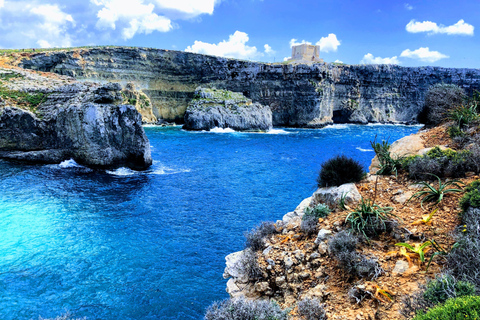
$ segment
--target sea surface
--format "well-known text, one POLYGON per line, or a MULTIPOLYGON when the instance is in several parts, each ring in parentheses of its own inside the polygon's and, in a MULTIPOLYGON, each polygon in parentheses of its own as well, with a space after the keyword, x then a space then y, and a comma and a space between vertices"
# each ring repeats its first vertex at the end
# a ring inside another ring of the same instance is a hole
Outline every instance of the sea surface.
POLYGON ((244 243, 243 233, 264 221, 278 220, 316 190, 316 178, 322 162, 338 154, 354 157, 367 168, 374 154, 369 142, 376 137, 392 141, 418 131, 419 126, 367 125, 336 125, 320 129, 275 129, 268 133, 237 133, 230 130, 216 130, 212 132, 185 132, 179 127, 145 127, 152 147, 153 167, 146 172, 137 172, 124 168, 113 171, 94 171, 78 165, 72 160, 58 165, 26 165, 0 161, 0 320, 52 318, 67 312, 76 317, 91 319, 201 319, 207 306, 214 301, 228 298, 225 289, 226 281, 222 277, 226 254, 243 249, 244 243))

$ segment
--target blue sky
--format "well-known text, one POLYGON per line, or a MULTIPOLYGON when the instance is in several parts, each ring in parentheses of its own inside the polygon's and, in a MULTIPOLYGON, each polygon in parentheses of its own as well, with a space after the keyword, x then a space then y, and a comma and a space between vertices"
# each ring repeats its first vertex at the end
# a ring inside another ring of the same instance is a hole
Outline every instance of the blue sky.
POLYGON ((340 61, 349 64, 374 63, 390 63, 408 66, 480 67, 480 43, 477 38, 480 24, 480 0, 450 0, 394 1, 299 0, 295 1, 277 0, 67 0, 0 0, 0 48, 61 47, 92 45, 117 45, 140 46, 187 51, 268 62, 282 61, 291 55, 291 44, 305 42, 321 45, 321 57, 328 62, 340 61))

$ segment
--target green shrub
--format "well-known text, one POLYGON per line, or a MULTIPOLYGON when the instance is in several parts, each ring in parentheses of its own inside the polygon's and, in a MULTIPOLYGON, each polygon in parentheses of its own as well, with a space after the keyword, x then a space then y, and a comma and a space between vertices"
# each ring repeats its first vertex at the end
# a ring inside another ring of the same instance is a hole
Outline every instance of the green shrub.
POLYGON ((321 218, 323 218, 329 215, 331 212, 330 208, 326 205, 322 203, 317 205, 313 208, 309 207, 305 208, 303 218, 310 216, 313 216, 318 219, 321 218))
POLYGON ((462 130, 458 125, 454 124, 454 125, 449 126, 447 130, 448 133, 450 138, 454 139, 455 138, 464 137, 465 135, 465 134, 462 130))
POLYGON ((462 296, 474 295, 476 290, 475 289, 475 285, 469 282, 465 281, 459 281, 451 275, 447 274, 439 274, 435 279, 428 282, 425 289, 423 295, 425 299, 434 305, 444 303, 447 299, 454 298, 462 296))
POLYGON ((410 179, 421 180, 434 180, 435 176, 442 177, 450 176, 451 177, 464 177, 466 172, 471 171, 477 172, 479 168, 475 163, 479 161, 475 158, 478 156, 469 150, 465 150, 457 152, 451 149, 447 149, 443 150, 438 147, 434 147, 423 156, 411 157, 402 163, 406 171, 408 171, 410 179))
POLYGON ((460 200, 460 205, 464 213, 470 207, 476 208, 480 208, 480 180, 476 180, 466 186, 465 190, 465 194, 463 196, 460 200))
POLYGON ((393 207, 381 207, 369 199, 362 199, 361 202, 356 209, 348 214, 346 220, 350 225, 351 230, 355 233, 362 234, 367 239, 372 236, 378 235, 386 231, 392 223, 389 218, 393 217, 392 211, 393 207))
POLYGON ((447 300, 445 304, 437 306, 431 309, 425 314, 420 311, 418 315, 413 320, 443 320, 466 319, 480 319, 480 296, 465 296, 447 300))
POLYGON ((476 104, 472 104, 468 105, 462 105, 457 107, 450 111, 449 118, 454 121, 456 126, 460 128, 460 129, 478 120, 479 116, 477 112, 477 108, 476 104))
POLYGON ((359 162, 351 158, 341 155, 342 156, 337 156, 328 160, 322 164, 320 172, 317 181, 319 188, 324 187, 340 186, 340 185, 348 183, 353 183, 361 181, 366 175, 365 171, 362 166, 359 162))
POLYGON ((287 320, 289 311, 287 310, 282 310, 277 304, 262 300, 247 300, 244 298, 239 298, 237 299, 228 299, 221 302, 215 302, 210 306, 207 309, 204 319, 207 320, 280 320, 287 320))
POLYGON ((434 85, 429 88, 425 96, 425 100, 424 107, 418 118, 419 122, 429 125, 438 125, 448 118, 450 110, 461 105, 464 101, 465 97, 465 91, 457 85, 440 83, 434 85))

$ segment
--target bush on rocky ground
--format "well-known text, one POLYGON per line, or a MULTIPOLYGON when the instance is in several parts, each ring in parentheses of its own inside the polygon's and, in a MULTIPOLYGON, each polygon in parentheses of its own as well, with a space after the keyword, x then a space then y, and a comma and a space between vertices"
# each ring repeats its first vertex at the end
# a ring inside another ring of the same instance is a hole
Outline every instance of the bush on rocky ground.
POLYGON ((447 268, 457 279, 466 280, 474 284, 478 288, 480 288, 480 255, 478 254, 480 251, 480 208, 469 208, 462 216, 462 224, 459 228, 457 236, 457 242, 451 251, 447 256, 447 268))
POLYGON ((323 204, 319 204, 312 208, 308 207, 305 209, 300 228, 305 234, 310 235, 314 234, 317 229, 317 223, 319 218, 323 218, 330 214, 331 210, 327 205, 323 204))
POLYGON ((326 320, 327 318, 326 314, 323 303, 322 305, 318 299, 309 299, 307 298, 302 300, 298 304, 298 313, 302 319, 307 320, 326 320))
POLYGON ((419 156, 411 157, 403 162, 403 167, 409 174, 409 178, 416 180, 431 180, 435 179, 434 175, 442 178, 447 177, 457 178, 458 177, 465 177, 466 172, 479 172, 480 166, 480 159, 477 157, 480 156, 480 151, 478 147, 474 147, 470 150, 465 150, 457 152, 451 149, 441 150, 438 146, 429 151, 423 156, 419 156))
POLYGON ((366 175, 365 171, 362 165, 357 161, 344 155, 340 155, 330 159, 323 163, 317 180, 318 186, 319 188, 326 187, 339 186, 343 184, 349 183, 353 183, 361 181, 366 175))
POLYGON ((447 300, 445 304, 439 305, 431 309, 426 313, 419 311, 419 314, 413 320, 442 320, 465 319, 480 319, 480 296, 464 296, 456 298, 447 300))
POLYGON ((375 279, 383 273, 383 270, 376 260, 370 259, 363 255, 355 251, 358 240, 357 238, 346 231, 342 231, 333 236, 329 242, 329 251, 338 262, 341 267, 350 275, 368 279, 375 279))
POLYGON ((437 125, 448 119, 449 113, 452 109, 461 105, 466 97, 464 90, 458 86, 453 84, 448 84, 440 83, 434 85, 429 88, 425 96, 424 108, 418 117, 418 122, 430 125, 437 125))
POLYGON ((304 215, 302 218, 301 225, 300 223, 300 228, 302 232, 309 236, 315 234, 317 227, 318 218, 317 218, 314 216, 310 215, 306 216, 304 215))
POLYGON ((466 186, 464 190, 465 194, 463 196, 460 200, 460 205, 464 213, 465 212, 471 207, 474 208, 480 208, 480 180, 476 180, 466 186))
POLYGON ((265 247, 265 238, 271 235, 278 233, 273 222, 262 222, 259 226, 244 234, 246 239, 246 248, 250 248, 254 251, 263 250, 265 247))
POLYGON ((251 280, 255 280, 260 279, 263 275, 262 271, 258 263, 257 253, 253 251, 250 248, 246 248, 239 262, 239 269, 241 273, 245 275, 251 280))
POLYGON ((284 311, 276 304, 263 300, 247 300, 243 298, 239 298, 237 299, 228 299, 221 302, 214 302, 207 310, 204 319, 207 320, 280 320, 288 320, 288 311, 284 311))
POLYGON ((426 287, 423 293, 424 299, 434 305, 444 303, 447 299, 470 295, 474 295, 476 291, 475 289, 475 285, 467 281, 458 280, 453 276, 449 274, 438 274, 435 279, 431 280, 427 282, 426 287))

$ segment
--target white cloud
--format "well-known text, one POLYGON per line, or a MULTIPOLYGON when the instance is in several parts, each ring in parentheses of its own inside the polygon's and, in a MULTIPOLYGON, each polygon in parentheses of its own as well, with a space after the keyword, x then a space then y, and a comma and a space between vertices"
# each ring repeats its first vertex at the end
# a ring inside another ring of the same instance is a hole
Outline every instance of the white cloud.
POLYGON ((68 47, 72 45, 72 40, 69 31, 73 29, 76 25, 74 18, 69 14, 65 13, 57 4, 46 4, 40 5, 36 2, 28 1, 1 1, 2 8, 0 18, 1 19, 0 28, 1 39, 2 45, 30 47, 68 47))
POLYGON ((199 16, 203 14, 213 14, 215 6, 222 0, 89 0, 94 4, 100 7, 97 13, 98 20, 95 26, 101 30, 119 30, 123 39, 126 40, 133 38, 136 34, 148 34, 154 31, 163 32, 167 32, 173 29, 174 25, 173 21, 177 19, 191 19, 199 16))
POLYGON ((0 7, 1 9, 4 5, 4 0, 0 0, 0 7))
POLYGON ((213 14, 215 5, 221 1, 215 0, 155 0, 154 3, 156 3, 159 8, 169 9, 185 14, 185 17, 192 17, 197 16, 203 14, 213 14))
POLYGON ((264 45, 265 53, 268 54, 274 54, 277 52, 275 51, 274 51, 270 45, 266 44, 264 45))
MULTIPOLYGON (((337 51, 338 46, 340 45, 340 41, 337 38, 335 34, 331 33, 326 37, 322 37, 315 45, 319 45, 320 47, 320 51, 323 52, 337 51)), ((295 45, 307 44, 311 45, 312 43, 303 39, 300 43, 297 39, 291 39, 289 43, 290 43, 290 47, 297 46, 295 45)))
POLYGON ((450 26, 438 25, 434 22, 428 21, 419 22, 412 19, 406 26, 406 30, 411 33, 415 33, 426 32, 431 35, 434 34, 462 35, 474 36, 474 26, 467 23, 462 19, 455 24, 450 26))
POLYGON ((450 57, 437 51, 430 51, 428 47, 422 47, 418 49, 413 51, 409 49, 404 50, 401 54, 400 57, 404 57, 408 58, 415 59, 425 62, 435 62, 441 59, 448 58, 450 57))
POLYGON ((291 57, 284 57, 283 61, 287 61, 291 59, 291 57))
POLYGON ((236 31, 233 35, 230 35, 228 41, 224 40, 217 44, 213 44, 200 41, 195 41, 192 46, 188 46, 185 50, 187 52, 191 52, 226 57, 232 58, 247 59, 251 59, 263 56, 263 53, 259 52, 255 46, 248 46, 247 43, 249 40, 248 34, 240 31, 236 31))
POLYGON ((409 10, 413 10, 413 6, 408 3, 405 3, 404 5, 405 9, 411 11, 409 10))
POLYGON ((343 63, 343 61, 337 59, 337 60, 334 61, 334 63, 343 63))
POLYGON ((306 44, 310 44, 310 45, 313 43, 303 40, 300 42, 296 42, 299 40, 295 39, 291 39, 289 43, 290 43, 290 47, 292 47, 297 45, 306 44))
POLYGON ((326 37, 323 37, 315 44, 320 46, 320 51, 323 52, 328 52, 332 51, 335 52, 340 44, 340 42, 337 38, 335 34, 331 33, 326 37))
POLYGON ((133 38, 138 33, 150 34, 152 31, 167 32, 173 28, 172 21, 168 18, 164 16, 160 16, 153 12, 155 7, 153 3, 144 4, 142 0, 91 0, 94 4, 104 6, 97 14, 98 20, 96 26, 100 29, 109 29, 116 30, 117 24, 121 25, 121 29, 122 39, 127 40, 133 38))
POLYGON ((399 60, 398 60, 397 56, 396 56, 389 58, 374 57, 371 53, 367 53, 369 54, 364 55, 363 59, 359 62, 365 64, 400 64, 399 60))

